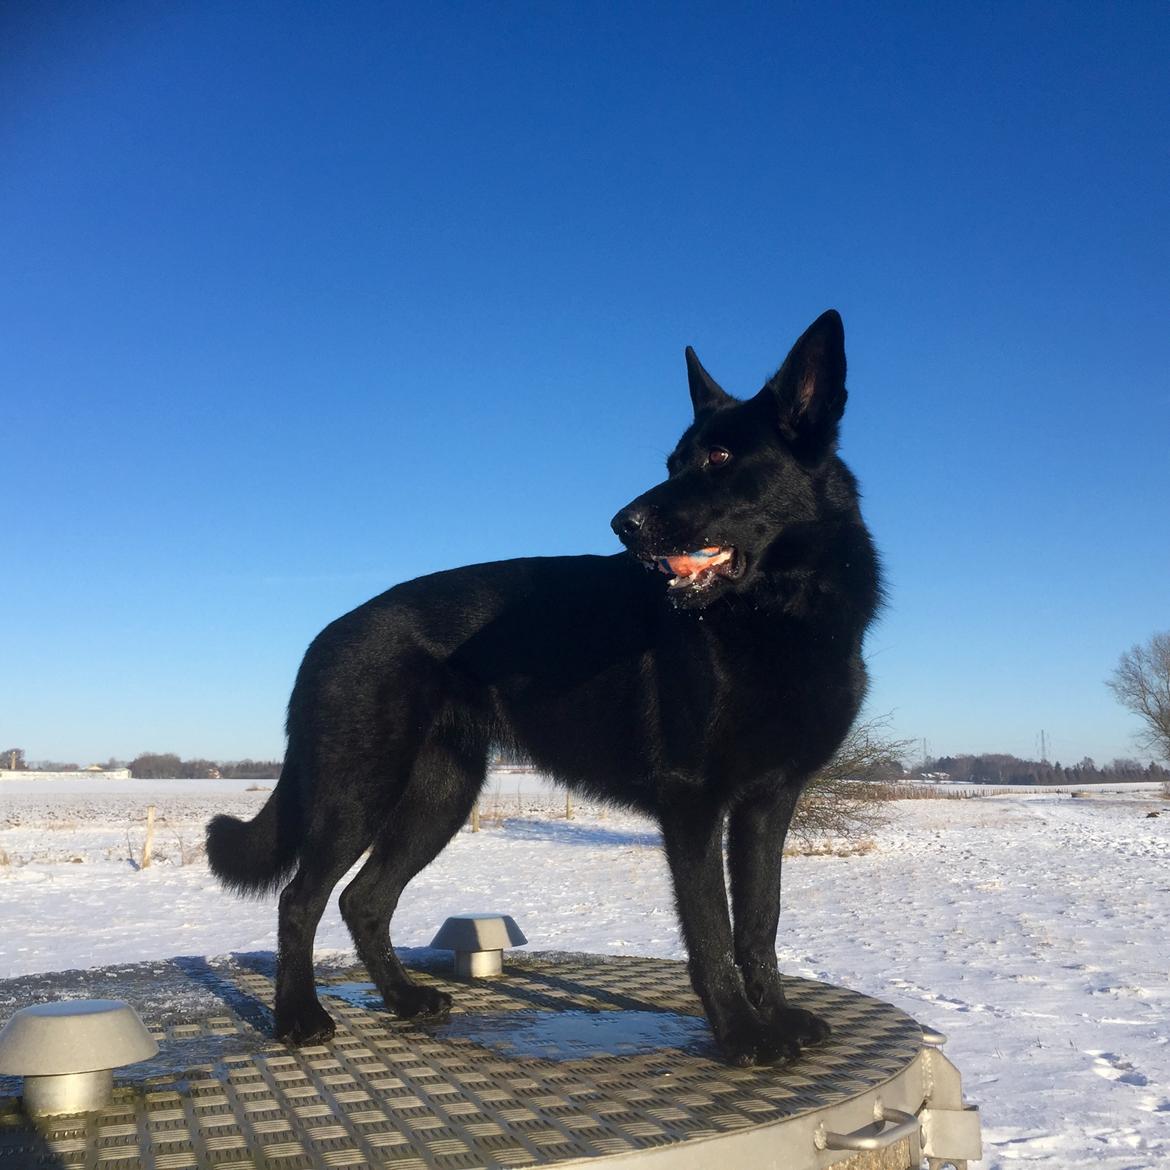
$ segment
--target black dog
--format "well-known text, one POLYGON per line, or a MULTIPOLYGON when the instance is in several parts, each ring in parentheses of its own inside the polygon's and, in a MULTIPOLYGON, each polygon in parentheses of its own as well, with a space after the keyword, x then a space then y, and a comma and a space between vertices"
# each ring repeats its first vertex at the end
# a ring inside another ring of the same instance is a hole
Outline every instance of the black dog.
POLYGON ((280 898, 276 1033, 295 1045, 327 1039, 334 1025, 316 997, 312 961, 314 932, 334 885, 368 848, 369 856, 339 900, 357 951, 390 1011, 407 1018, 447 1011, 451 997, 412 981, 391 948, 388 925, 404 888, 464 824, 481 789, 490 746, 510 747, 571 788, 654 815, 661 824, 693 981, 723 1053, 737 1065, 785 1060, 829 1032, 822 1020, 786 1004, 775 955, 782 846, 802 786, 835 752, 854 719, 867 685, 861 643, 881 598, 878 559, 861 517, 855 480, 834 451, 846 397, 844 339, 839 314, 830 310, 813 323, 759 394, 744 402, 728 396, 686 350, 694 420, 667 461, 669 477, 618 512, 611 525, 629 551, 615 555, 521 559, 461 568, 402 583, 332 623, 311 645, 301 665, 288 708, 288 747, 278 787, 253 822, 218 815, 207 829, 210 866, 223 883, 243 893, 273 889, 293 873, 280 898), (724 824, 728 826, 732 924, 724 878, 724 824))

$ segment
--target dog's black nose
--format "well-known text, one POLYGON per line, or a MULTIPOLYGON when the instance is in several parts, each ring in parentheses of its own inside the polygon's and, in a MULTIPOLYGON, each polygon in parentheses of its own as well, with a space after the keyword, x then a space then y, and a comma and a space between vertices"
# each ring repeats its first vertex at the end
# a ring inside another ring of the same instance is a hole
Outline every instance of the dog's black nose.
POLYGON ((636 537, 646 522, 647 514, 645 510, 635 506, 630 506, 617 513, 611 522, 611 526, 616 535, 623 541, 627 541, 636 537))

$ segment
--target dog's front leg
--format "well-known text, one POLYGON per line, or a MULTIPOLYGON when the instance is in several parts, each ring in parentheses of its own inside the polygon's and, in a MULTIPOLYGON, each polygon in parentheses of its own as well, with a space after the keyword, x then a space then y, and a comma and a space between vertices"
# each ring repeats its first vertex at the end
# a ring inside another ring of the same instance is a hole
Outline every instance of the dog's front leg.
POLYGON ((776 939, 780 908, 782 855, 785 840, 803 785, 790 782, 772 791, 746 799, 731 812, 729 827, 729 869, 732 885, 735 959, 743 978, 747 997, 762 1017, 776 1047, 813 1044, 829 1036, 829 1026, 813 1013, 786 1004, 776 956, 776 939))
POLYGON ((703 1004, 718 1045, 731 1063, 742 1066, 771 1062, 792 1055, 787 1051, 777 1051, 769 1038, 769 1030, 748 1000, 742 977, 734 961, 732 935, 724 876, 722 842, 723 817, 721 811, 705 800, 674 802, 662 818, 665 849, 672 876, 680 922, 687 949, 692 983, 703 1004))

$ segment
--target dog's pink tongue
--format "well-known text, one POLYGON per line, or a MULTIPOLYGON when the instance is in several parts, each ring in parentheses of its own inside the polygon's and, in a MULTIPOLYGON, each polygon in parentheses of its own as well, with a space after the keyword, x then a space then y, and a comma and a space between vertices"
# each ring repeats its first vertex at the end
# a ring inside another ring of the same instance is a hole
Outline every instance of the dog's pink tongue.
POLYGON ((718 546, 698 550, 694 553, 664 558, 669 566, 671 572, 677 577, 687 577, 695 575, 705 568, 711 567, 711 558, 715 557, 721 550, 718 546))

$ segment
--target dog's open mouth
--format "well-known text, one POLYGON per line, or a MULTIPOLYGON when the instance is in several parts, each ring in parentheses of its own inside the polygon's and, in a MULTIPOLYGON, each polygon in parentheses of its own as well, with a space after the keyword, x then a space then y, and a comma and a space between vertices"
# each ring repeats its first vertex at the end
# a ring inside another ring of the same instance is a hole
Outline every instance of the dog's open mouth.
POLYGON ((696 591, 708 588, 720 577, 733 578, 740 576, 740 559, 735 549, 730 547, 712 546, 687 553, 649 558, 646 563, 669 576, 668 589, 681 591, 685 590, 696 591))

